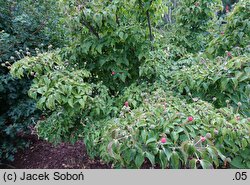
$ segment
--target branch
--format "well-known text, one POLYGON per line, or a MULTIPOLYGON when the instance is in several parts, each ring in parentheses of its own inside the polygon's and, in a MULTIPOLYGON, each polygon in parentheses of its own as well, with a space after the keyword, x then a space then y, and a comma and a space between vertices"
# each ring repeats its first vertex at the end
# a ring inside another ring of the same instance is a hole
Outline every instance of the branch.
POLYGON ((119 18, 117 14, 117 13, 119 10, 119 8, 117 8, 116 17, 116 22, 119 27, 120 25, 119 18))
MULTIPOLYGON (((146 10, 147 21, 148 23, 149 33, 151 35, 149 35, 151 43, 154 39, 152 32, 152 28, 151 23, 149 10, 146 10)), ((143 5, 141 0, 139 0, 139 5, 142 10, 143 10, 143 5)), ((150 2, 150 6, 152 2, 152 0, 150 2)))
POLYGON ((155 39, 153 37, 151 24, 150 17, 149 10, 146 11, 147 16, 148 26, 150 34, 150 40, 151 42, 155 39))
POLYGON ((100 38, 100 36, 99 35, 93 26, 90 25, 90 23, 83 19, 82 24, 88 28, 91 33, 95 35, 99 40, 100 38))

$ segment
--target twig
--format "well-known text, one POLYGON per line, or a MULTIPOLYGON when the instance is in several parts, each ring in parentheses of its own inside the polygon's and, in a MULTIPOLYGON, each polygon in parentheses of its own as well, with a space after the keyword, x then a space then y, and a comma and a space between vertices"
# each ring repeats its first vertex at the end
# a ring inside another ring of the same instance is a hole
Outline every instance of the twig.
POLYGON ((147 16, 148 26, 150 34, 150 41, 152 42, 154 40, 152 32, 151 22, 150 17, 149 10, 146 11, 147 16))
POLYGON ((91 25, 90 24, 86 19, 84 15, 83 14, 84 18, 82 22, 82 24, 88 28, 91 33, 95 35, 98 39, 100 39, 99 35, 93 26, 91 25))
POLYGON ((119 18, 117 14, 117 13, 119 10, 119 8, 117 8, 116 17, 116 22, 119 27, 120 25, 119 18))

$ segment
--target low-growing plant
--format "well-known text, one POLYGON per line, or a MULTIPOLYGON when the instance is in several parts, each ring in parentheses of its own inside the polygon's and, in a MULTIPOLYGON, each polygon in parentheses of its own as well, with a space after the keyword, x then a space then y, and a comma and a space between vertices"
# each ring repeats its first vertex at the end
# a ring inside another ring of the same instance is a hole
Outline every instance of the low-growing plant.
POLYGON ((216 109, 209 103, 199 100, 193 103, 188 104, 185 100, 179 98, 171 92, 166 92, 159 89, 148 94, 144 97, 143 102, 139 107, 132 109, 128 106, 124 105, 121 110, 120 116, 109 120, 105 119, 97 124, 89 124, 85 129, 85 141, 89 154, 93 157, 98 156, 104 161, 112 163, 118 168, 140 168, 144 164, 150 162, 152 166, 159 166, 162 168, 209 168, 218 167, 231 162, 231 159, 238 155, 249 146, 250 141, 249 136, 249 120, 243 117, 236 119, 237 114, 234 114, 232 109, 225 108, 221 109, 216 109))

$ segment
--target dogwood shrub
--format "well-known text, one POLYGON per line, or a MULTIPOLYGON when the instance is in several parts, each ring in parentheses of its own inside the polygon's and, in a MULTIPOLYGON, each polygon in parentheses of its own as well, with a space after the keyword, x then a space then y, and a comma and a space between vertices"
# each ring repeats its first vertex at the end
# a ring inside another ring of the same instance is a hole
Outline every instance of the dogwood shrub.
POLYGON ((144 164, 150 162, 152 167, 159 166, 163 168, 211 168, 218 167, 223 164, 230 163, 231 159, 236 156, 243 150, 249 147, 250 140, 249 135, 249 119, 235 114, 232 109, 225 108, 221 109, 216 109, 209 103, 199 100, 192 103, 188 103, 171 92, 166 92, 160 89, 149 93, 145 93, 142 104, 135 109, 131 109, 130 106, 122 106, 119 117, 103 120, 97 124, 90 124, 85 129, 85 142, 89 152, 93 157, 96 156, 107 162, 113 163, 117 168, 140 168, 144 164))

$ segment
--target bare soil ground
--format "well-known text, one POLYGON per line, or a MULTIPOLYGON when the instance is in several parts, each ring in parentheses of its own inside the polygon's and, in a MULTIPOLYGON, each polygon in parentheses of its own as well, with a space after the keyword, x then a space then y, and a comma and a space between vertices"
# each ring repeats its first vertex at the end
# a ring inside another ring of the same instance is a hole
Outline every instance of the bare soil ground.
POLYGON ((103 163, 97 159, 93 160, 88 157, 84 143, 79 141, 73 145, 68 143, 63 143, 57 146, 55 146, 45 141, 40 140, 36 139, 33 139, 31 144, 29 148, 28 148, 23 151, 18 152, 15 157, 15 161, 11 164, 14 168, 19 169, 107 169, 111 168, 111 166, 103 163))

